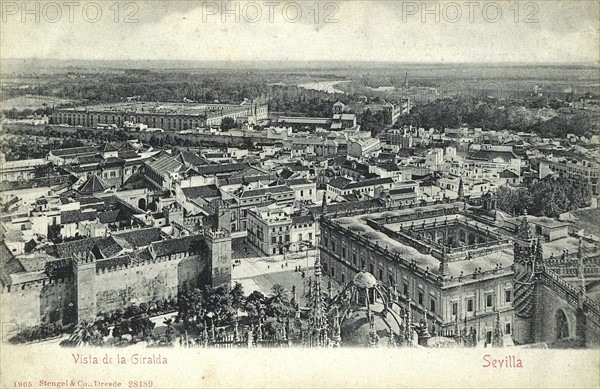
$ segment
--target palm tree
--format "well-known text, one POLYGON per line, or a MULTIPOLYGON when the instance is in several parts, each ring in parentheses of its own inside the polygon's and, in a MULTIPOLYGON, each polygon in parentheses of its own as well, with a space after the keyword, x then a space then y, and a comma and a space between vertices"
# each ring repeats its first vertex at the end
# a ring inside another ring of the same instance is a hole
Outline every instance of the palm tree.
POLYGON ((268 300, 267 305, 267 313, 269 316, 276 317, 278 321, 281 321, 282 317, 288 316, 291 310, 290 302, 287 296, 288 292, 282 285, 278 284, 274 284, 271 290, 271 296, 268 300))

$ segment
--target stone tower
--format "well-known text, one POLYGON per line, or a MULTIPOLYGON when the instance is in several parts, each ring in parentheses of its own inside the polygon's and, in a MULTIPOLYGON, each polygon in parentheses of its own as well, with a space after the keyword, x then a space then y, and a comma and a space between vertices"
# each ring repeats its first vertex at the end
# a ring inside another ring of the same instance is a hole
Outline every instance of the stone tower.
POLYGON ((535 303, 536 295, 536 285, 540 274, 543 257, 541 242, 535 240, 525 213, 518 230, 518 233, 514 243, 514 274, 513 278, 514 290, 514 298, 513 303, 514 311, 516 316, 514 338, 519 343, 527 343, 535 340, 534 335, 535 323, 534 325, 536 305, 535 303))
POLYGON ((218 203, 217 215, 218 219, 218 223, 217 228, 226 230, 230 232, 234 232, 236 228, 231 226, 232 218, 231 216, 232 212, 228 203, 222 201, 218 203))
POLYGON ((184 214, 183 209, 179 203, 175 202, 164 208, 163 212, 169 224, 176 223, 182 226, 184 225, 184 214))
POLYGON ((227 288, 231 288, 231 277, 232 263, 231 259, 232 253, 230 233, 226 230, 221 229, 219 230, 205 230, 205 240, 208 248, 211 270, 211 285, 214 287, 222 286, 227 288))
POLYGON ((86 252, 78 253, 74 254, 73 263, 73 272, 75 280, 76 306, 77 322, 88 321, 94 321, 97 313, 96 302, 95 280, 96 274, 96 259, 90 250, 86 252))

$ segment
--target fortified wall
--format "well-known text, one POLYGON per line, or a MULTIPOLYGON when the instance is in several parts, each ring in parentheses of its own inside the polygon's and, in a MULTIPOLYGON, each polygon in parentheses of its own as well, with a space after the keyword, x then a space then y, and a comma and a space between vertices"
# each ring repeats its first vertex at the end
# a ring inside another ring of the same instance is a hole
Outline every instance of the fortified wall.
POLYGON ((205 234, 154 242, 145 250, 108 259, 96 259, 91 251, 77 253, 71 258, 48 262, 44 270, 33 272, 23 272, 11 275, 11 284, 4 287, 0 296, 3 322, 15 327, 31 326, 45 322, 58 322, 67 323, 94 319, 99 312, 113 310, 131 305, 176 298, 179 291, 188 286, 231 286, 231 239, 228 231, 206 231, 205 234))

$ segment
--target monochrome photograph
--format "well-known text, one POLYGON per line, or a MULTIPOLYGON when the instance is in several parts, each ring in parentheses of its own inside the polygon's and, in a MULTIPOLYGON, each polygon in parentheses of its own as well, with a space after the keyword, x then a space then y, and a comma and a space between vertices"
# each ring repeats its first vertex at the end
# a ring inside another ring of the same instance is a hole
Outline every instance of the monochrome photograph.
POLYGON ((597 387, 600 383, 600 214, 597 188, 600 158, 600 5, 594 1, 147 1, 1 1, 0 10, 0 316, 2 324, 0 386, 8 388, 351 387, 597 387))

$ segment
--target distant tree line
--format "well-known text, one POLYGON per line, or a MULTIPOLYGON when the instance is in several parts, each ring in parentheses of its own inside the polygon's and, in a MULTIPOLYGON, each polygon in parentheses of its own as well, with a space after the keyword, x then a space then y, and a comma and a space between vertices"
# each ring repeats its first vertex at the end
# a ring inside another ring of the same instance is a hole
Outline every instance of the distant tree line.
POLYGON ((43 116, 50 116, 52 113, 52 108, 47 106, 42 107, 35 109, 28 109, 18 110, 14 108, 7 110, 3 110, 2 113, 6 118, 11 119, 21 119, 29 117, 34 115, 43 116))
POLYGON ((520 100, 499 102, 493 99, 482 100, 469 98, 446 98, 413 107, 408 115, 401 116, 394 126, 398 128, 405 125, 442 130, 446 128, 457 128, 465 126, 487 130, 503 130, 535 132, 542 137, 559 137, 563 138, 570 133, 579 136, 590 137, 598 132, 598 124, 589 112, 581 112, 574 114, 563 114, 554 112, 554 116, 550 118, 543 117, 537 112, 538 108, 532 101, 524 101, 520 100))

